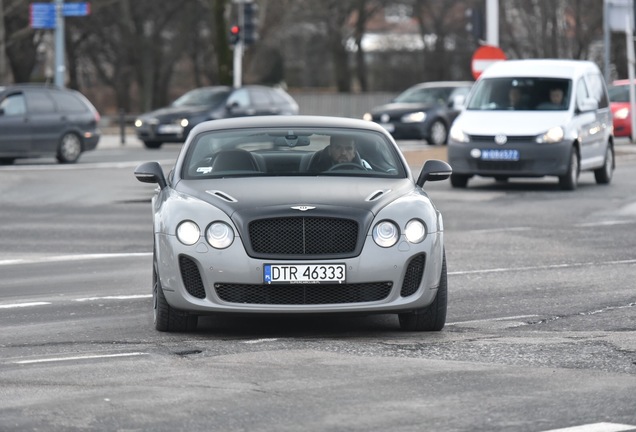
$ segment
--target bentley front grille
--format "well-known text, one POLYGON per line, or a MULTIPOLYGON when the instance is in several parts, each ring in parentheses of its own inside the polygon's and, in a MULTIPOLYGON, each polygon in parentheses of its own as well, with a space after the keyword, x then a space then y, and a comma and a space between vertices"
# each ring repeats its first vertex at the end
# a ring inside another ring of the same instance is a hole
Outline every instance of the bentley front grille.
POLYGON ((355 251, 358 237, 358 224, 355 220, 338 218, 316 217, 284 217, 280 218, 263 219, 252 221, 249 225, 249 236, 252 248, 255 253, 273 255, 322 255, 351 253, 355 251))
POLYGON ((383 300, 389 296, 392 286, 392 282, 377 282, 373 283, 339 284, 300 284, 278 285, 260 285, 216 283, 214 289, 221 300, 232 303, 263 305, 306 305, 339 304, 373 302, 383 300))

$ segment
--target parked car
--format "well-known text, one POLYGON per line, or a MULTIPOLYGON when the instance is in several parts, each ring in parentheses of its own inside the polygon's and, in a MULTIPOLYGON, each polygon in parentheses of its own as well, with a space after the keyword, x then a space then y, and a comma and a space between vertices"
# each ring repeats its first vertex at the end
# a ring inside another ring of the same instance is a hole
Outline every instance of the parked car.
POLYGON ((479 78, 468 97, 466 107, 454 122, 449 138, 448 159, 453 169, 451 185, 464 189, 472 176, 494 177, 497 181, 505 181, 512 177, 530 177, 557 176, 562 190, 576 190, 580 171, 593 171, 597 184, 611 183, 614 167, 614 143, 611 114, 605 81, 598 67, 590 61, 535 59, 499 61, 489 67, 479 78))
POLYGON ((88 99, 76 91, 43 84, 14 84, 0 88, 0 164, 10 164, 19 158, 28 158, 48 156, 55 156, 60 163, 75 163, 83 152, 95 149, 100 139, 100 131, 98 127, 100 116, 98 112, 88 99))
POLYGON ((614 136, 619 137, 632 137, 631 112, 631 108, 629 90, 629 80, 616 80, 608 88, 610 106, 613 116, 614 136))
POLYGON ((397 313, 402 329, 417 331, 440 331, 445 325, 447 302, 447 278, 442 217, 422 188, 426 181, 446 180, 452 171, 446 161, 428 160, 415 178, 393 138, 379 125, 361 120, 318 116, 266 116, 205 122, 192 129, 168 177, 157 162, 146 162, 135 169, 137 180, 159 185, 151 204, 154 218, 153 296, 155 329, 162 331, 186 331, 196 327, 198 315, 220 313, 264 314, 325 313, 397 313))
POLYGON ((473 82, 429 82, 418 84, 407 89, 389 103, 374 108, 369 112, 364 114, 363 119, 378 123, 391 133, 395 139, 420 139, 425 140, 432 145, 442 145, 447 142, 448 132, 453 121, 457 116, 466 96, 472 87, 473 82))
POLYGON ((294 115, 299 113, 298 103, 283 89, 254 85, 249 85, 236 89, 224 86, 203 87, 194 89, 186 93, 177 99, 168 107, 162 108, 139 116, 134 123, 137 136, 147 148, 155 149, 168 142, 181 143, 185 141, 192 128, 203 121, 235 117, 270 115, 294 115))

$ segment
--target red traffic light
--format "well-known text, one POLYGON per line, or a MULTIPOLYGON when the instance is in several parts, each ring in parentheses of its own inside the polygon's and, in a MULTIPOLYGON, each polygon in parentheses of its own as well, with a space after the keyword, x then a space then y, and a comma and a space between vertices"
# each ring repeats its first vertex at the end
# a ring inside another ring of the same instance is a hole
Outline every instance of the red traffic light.
POLYGON ((237 25, 232 25, 230 29, 230 33, 233 35, 239 35, 240 33, 240 27, 237 25))

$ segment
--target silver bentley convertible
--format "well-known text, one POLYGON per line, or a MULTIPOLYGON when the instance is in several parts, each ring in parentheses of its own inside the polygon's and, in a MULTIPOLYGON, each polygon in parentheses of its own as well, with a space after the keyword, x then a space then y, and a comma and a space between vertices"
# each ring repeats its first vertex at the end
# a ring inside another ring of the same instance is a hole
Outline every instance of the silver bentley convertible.
POLYGON ((362 120, 311 116, 264 116, 203 122, 191 131, 173 168, 167 176, 158 162, 143 163, 134 170, 138 181, 159 185, 152 201, 154 242, 153 279, 154 321, 157 331, 190 331, 196 328, 199 315, 229 313, 253 314, 382 313, 398 314, 401 328, 408 331, 440 331, 445 325, 447 305, 447 277, 442 216, 423 189, 424 182, 448 179, 452 168, 444 161, 428 160, 415 178, 393 138, 380 125, 362 120))

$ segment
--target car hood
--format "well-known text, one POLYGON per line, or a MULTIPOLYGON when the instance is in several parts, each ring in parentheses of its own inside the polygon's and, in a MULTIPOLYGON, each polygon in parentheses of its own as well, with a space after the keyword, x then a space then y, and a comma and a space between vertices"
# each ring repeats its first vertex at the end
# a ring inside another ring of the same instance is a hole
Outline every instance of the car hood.
POLYGON ((161 120, 172 119, 192 116, 206 113, 212 111, 215 107, 205 106, 189 106, 185 107, 165 107, 157 110, 142 114, 139 118, 146 119, 155 118, 161 120))
POLYGON ((435 104, 427 103, 403 103, 393 102, 395 103, 390 103, 376 107, 372 110, 372 114, 380 114, 384 113, 391 114, 396 114, 412 112, 417 111, 424 111, 429 110, 435 106, 435 104))
POLYGON ((244 178, 205 180, 182 180, 175 186, 177 191, 197 198, 218 207, 231 217, 235 213, 251 213, 255 211, 264 213, 277 212, 298 212, 302 210, 291 208, 306 206, 322 210, 340 208, 346 208, 369 212, 375 214, 383 207, 397 198, 413 191, 414 185, 410 179, 382 179, 353 177, 349 178, 320 176, 313 177, 286 177, 244 178))
POLYGON ((547 111, 543 112, 523 111, 464 111, 455 121, 454 126, 460 127, 463 132, 472 135, 490 135, 503 134, 513 136, 529 136, 538 135, 544 133, 551 128, 557 126, 563 126, 567 124, 572 115, 567 111, 547 111))

